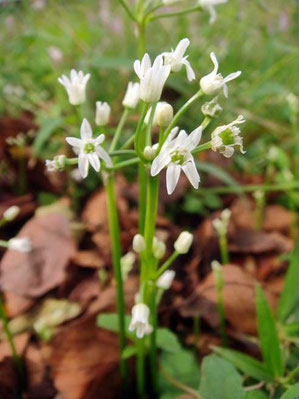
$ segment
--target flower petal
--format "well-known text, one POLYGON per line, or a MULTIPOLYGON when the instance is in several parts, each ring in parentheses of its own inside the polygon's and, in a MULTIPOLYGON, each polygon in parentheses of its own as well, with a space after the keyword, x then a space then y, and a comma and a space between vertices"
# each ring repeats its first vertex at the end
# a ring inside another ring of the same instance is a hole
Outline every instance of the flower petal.
POLYGON ((80 133, 81 139, 85 140, 88 139, 92 138, 92 130, 90 125, 86 118, 84 118, 82 124, 81 123, 80 133))
POLYGON ((172 194, 178 182, 180 176, 181 170, 181 166, 173 163, 172 164, 171 162, 167 168, 166 177, 166 181, 167 191, 169 195, 172 194))
POLYGON ((156 176, 170 161, 170 159, 169 152, 166 150, 162 151, 161 151, 157 157, 153 160, 151 167, 151 174, 152 176, 156 176))
POLYGON ((100 169, 100 162, 98 157, 97 154, 93 153, 87 155, 88 159, 88 160, 91 165, 95 170, 97 173, 100 169))
POLYGON ((183 38, 178 44, 173 54, 173 56, 176 60, 177 61, 183 58, 184 54, 186 50, 190 44, 190 40, 187 38, 183 38))
POLYGON ((200 179, 200 177, 196 168, 193 158, 191 160, 182 166, 182 168, 185 174, 192 185, 193 187, 197 189, 199 185, 200 179))
POLYGON ((83 146, 82 140, 74 137, 66 137, 65 139, 68 144, 74 147, 79 147, 79 148, 83 146))
POLYGON ((195 73, 192 67, 191 66, 190 62, 186 59, 183 59, 183 65, 184 63, 186 67, 187 77, 189 81, 191 81, 195 79, 196 78, 195 73))
POLYGON ((112 167, 113 166, 112 161, 109 155, 108 154, 102 147, 98 146, 96 148, 96 152, 101 159, 103 159, 108 167, 112 167))
POLYGON ((211 52, 210 55, 210 57, 214 65, 214 68, 212 72, 215 74, 217 74, 219 65, 218 62, 218 61, 214 52, 211 52))
POLYGON ((86 154, 82 153, 80 153, 78 159, 78 166, 80 173, 82 177, 82 178, 86 178, 88 174, 89 164, 88 159, 86 154))

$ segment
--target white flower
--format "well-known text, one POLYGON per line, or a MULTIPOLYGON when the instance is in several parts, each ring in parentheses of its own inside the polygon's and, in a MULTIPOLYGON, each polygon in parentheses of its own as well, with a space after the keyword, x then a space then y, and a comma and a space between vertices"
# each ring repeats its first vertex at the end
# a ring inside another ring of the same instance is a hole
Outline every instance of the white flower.
POLYGON ((142 303, 137 303, 132 309, 132 318, 129 327, 129 331, 131 332, 135 330, 136 328, 136 336, 139 338, 143 338, 143 336, 148 334, 152 332, 152 328, 149 323, 149 319, 150 311, 147 305, 146 305, 142 303))
POLYGON ((25 237, 21 238, 13 238, 8 241, 8 248, 12 250, 16 250, 22 252, 30 252, 32 248, 31 241, 29 238, 25 237))
POLYGON ((211 101, 204 103, 201 108, 202 113, 210 118, 217 118, 223 110, 223 109, 218 102, 218 97, 214 97, 211 101))
POLYGON ((163 59, 162 55, 157 56, 152 66, 151 61, 149 55, 145 54, 141 62, 137 59, 134 63, 134 69, 140 80, 140 98, 144 101, 150 103, 159 101, 161 96, 164 85, 169 75, 171 69, 170 65, 163 65, 163 59))
MULTIPOLYGON (((169 103, 165 102, 158 102, 154 113, 153 122, 153 126, 165 127, 169 125, 173 118, 173 112, 174 114, 173 108, 169 103)), ((152 110, 151 106, 148 111, 144 120, 144 123, 148 124, 152 110)))
POLYGON ((108 124, 110 116, 111 110, 111 108, 107 102, 96 101, 96 112, 95 123, 99 126, 104 126, 108 124))
POLYGON ((46 160, 45 163, 46 167, 49 172, 55 172, 64 170, 66 157, 64 154, 62 154, 60 155, 55 156, 53 160, 46 160))
POLYGON ((165 167, 167 167, 166 179, 167 191, 170 195, 174 190, 177 184, 182 170, 185 174, 194 188, 198 188, 200 180, 191 151, 197 146, 201 138, 202 130, 200 126, 189 135, 182 129, 176 137, 175 137, 179 129, 177 126, 170 133, 167 139, 163 145, 159 154, 154 160, 151 167, 151 175, 155 176, 165 167))
POLYGON ((135 256, 133 252, 129 252, 121 258, 121 268, 122 276, 123 280, 126 280, 133 267, 135 260, 135 256))
POLYGON ((88 121, 84 118, 80 129, 80 133, 81 139, 73 137, 67 137, 66 139, 67 143, 74 147, 74 151, 79 152, 78 159, 78 166, 82 177, 85 178, 88 174, 89 164, 98 172, 100 169, 100 162, 99 158, 103 159, 108 167, 112 167, 112 162, 108 154, 100 145, 104 140, 105 136, 102 134, 93 140, 92 135, 92 130, 90 125, 88 121))
POLYGON ((140 253, 144 251, 146 247, 144 237, 140 234, 136 234, 133 239, 133 243, 132 244, 133 248, 136 253, 140 253))
POLYGON ((160 276, 156 282, 156 286, 161 289, 165 290, 169 289, 174 279, 175 275, 175 271, 171 270, 167 270, 160 276))
POLYGON ((237 119, 229 124, 217 127, 211 134, 211 149, 214 151, 218 151, 226 157, 231 157, 234 153, 234 146, 239 146, 241 152, 243 155, 246 151, 243 150, 243 139, 240 135, 241 132, 239 127, 236 127, 236 125, 241 124, 245 122, 245 120, 242 115, 239 115, 237 119))
POLYGON ((209 19, 210 24, 214 23, 216 21, 217 13, 216 15, 215 5, 222 4, 227 2, 227 0, 199 0, 199 4, 203 7, 201 8, 208 10, 210 14, 210 21, 209 19))
POLYGON ((224 209, 221 213, 220 218, 217 218, 212 221, 213 226, 216 231, 220 237, 221 236, 228 234, 227 233, 228 228, 231 215, 231 211, 228 209, 224 209))
POLYGON ((228 89, 226 83, 236 78, 241 75, 241 71, 234 72, 230 74, 224 78, 218 71, 218 67, 219 65, 215 53, 211 51, 210 57, 214 65, 213 71, 209 74, 201 78, 200 83, 201 88, 204 93, 208 95, 212 95, 219 92, 223 87, 223 90, 225 97, 228 97, 228 89))
POLYGON ((19 214, 20 210, 21 209, 17 206, 10 206, 3 214, 3 218, 7 221, 11 221, 19 214))
POLYGON ((185 231, 181 233, 177 239, 174 244, 174 247, 176 251, 180 254, 186 254, 189 250, 192 244, 193 240, 193 235, 190 233, 186 231, 185 231))
POLYGON ((164 257, 166 250, 166 246, 164 242, 158 239, 156 238, 158 237, 154 237, 153 242, 152 250, 153 250, 154 257, 157 259, 161 259, 164 257))
POLYGON ((140 99, 140 93, 139 95, 140 88, 140 84, 138 83, 129 82, 128 85, 122 104, 123 106, 131 109, 135 109, 140 99))
POLYGON ((61 83, 66 89, 69 99, 70 104, 74 105, 78 105, 84 103, 86 98, 86 85, 91 75, 89 74, 84 75, 82 71, 77 72, 76 70, 72 69, 70 75, 70 79, 64 75, 57 80, 61 83))
POLYGON ((183 64, 186 68, 187 76, 188 80, 191 81, 195 79, 195 74, 191 66, 189 61, 187 60, 188 56, 183 57, 186 51, 186 50, 190 43, 189 39, 185 38, 184 37, 178 44, 175 50, 173 50, 170 52, 165 52, 161 54, 164 58, 164 64, 166 65, 170 65, 171 67, 171 71, 174 72, 179 72, 182 68, 183 64))

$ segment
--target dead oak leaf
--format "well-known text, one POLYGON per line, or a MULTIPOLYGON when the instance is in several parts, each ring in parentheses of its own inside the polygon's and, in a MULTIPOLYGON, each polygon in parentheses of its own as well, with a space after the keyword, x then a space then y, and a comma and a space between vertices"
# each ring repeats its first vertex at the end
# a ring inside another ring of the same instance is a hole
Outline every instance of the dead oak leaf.
POLYGON ((37 297, 60 285, 66 279, 66 269, 75 252, 75 246, 71 236, 70 220, 61 214, 53 213, 38 217, 35 217, 26 223, 17 237, 29 237, 32 241, 32 251, 27 253, 9 250, 4 254, 1 264, 1 276, 0 281, 1 289, 13 292, 18 295, 32 297, 37 297))

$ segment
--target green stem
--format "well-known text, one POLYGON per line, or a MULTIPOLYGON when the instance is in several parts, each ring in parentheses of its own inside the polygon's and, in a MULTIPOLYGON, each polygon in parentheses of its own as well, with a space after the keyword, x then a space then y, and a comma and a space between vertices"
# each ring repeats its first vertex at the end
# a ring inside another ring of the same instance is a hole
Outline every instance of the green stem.
POLYGON ((138 397, 141 399, 144 397, 145 389, 145 367, 144 346, 144 338, 137 340, 137 383, 138 397))
POLYGON ((197 5, 197 6, 190 7, 182 10, 165 13, 157 14, 150 17, 150 20, 155 20, 163 18, 174 17, 183 15, 198 11, 202 11, 202 7, 197 5))
POLYGON ((228 250, 227 235, 225 234, 221 234, 219 237, 219 241, 221 257, 221 261, 223 265, 228 264, 229 262, 229 255, 228 250))
POLYGON ((134 21, 136 22, 136 19, 134 15, 130 9, 129 5, 127 4, 126 0, 119 0, 119 2, 126 12, 129 17, 134 21))
MULTIPOLYGON (((105 183, 107 196, 108 218, 111 242, 112 246, 112 256, 115 279, 116 279, 117 299, 117 307, 119 330, 119 339, 121 355, 126 346, 125 323, 125 308, 123 286, 120 261, 121 257, 121 242, 117 209, 117 205, 113 173, 110 173, 105 183)), ((127 372, 127 366, 126 361, 120 356, 120 369, 124 384, 126 385, 128 373, 127 372)))
MULTIPOLYGON (((8 248, 8 241, 2 240, 0 240, 0 246, 4 248, 8 248)), ((4 220, 6 219, 1 219, 4 220)))
POLYGON ((161 148, 163 144, 166 140, 173 127, 177 124, 178 121, 181 117, 189 108, 195 101, 204 95, 204 93, 200 90, 194 95, 184 104, 174 116, 173 119, 167 128, 164 134, 163 139, 160 145, 159 146, 157 153, 159 153, 161 148))
POLYGON ((122 132, 122 130, 127 119, 129 114, 129 109, 127 108, 125 108, 122 115, 116 130, 112 141, 110 147, 109 152, 110 152, 114 151, 117 145, 119 139, 122 132))
POLYGON ((156 273, 155 275, 155 279, 158 279, 172 264, 177 258, 179 255, 180 254, 176 251, 174 251, 170 257, 166 260, 156 273))
POLYGON ((22 361, 20 357, 17 352, 14 341, 14 339, 9 327, 8 319, 5 312, 2 296, 0 294, 0 317, 2 321, 3 325, 3 329, 10 347, 13 360, 16 369, 18 373, 21 384, 22 384, 23 387, 25 383, 25 378, 23 366, 22 361))
POLYGON ((213 270, 216 282, 217 300, 217 306, 220 324, 220 333, 222 340, 222 344, 227 347, 227 336, 226 332, 225 313, 224 309, 223 292, 223 279, 221 267, 219 268, 221 269, 213 270))
POLYGON ((195 148, 192 152, 194 154, 207 150, 211 148, 211 143, 210 141, 208 142, 203 144, 195 148))
POLYGON ((136 164, 140 161, 139 158, 133 158, 131 159, 117 163, 113 166, 113 170, 117 170, 123 168, 123 167, 136 164))
POLYGON ((135 136, 135 134, 133 134, 121 147, 121 148, 119 149, 124 150, 128 148, 133 144, 134 144, 135 136))
POLYGON ((150 361, 151 373, 152 389, 152 393, 154 396, 157 392, 157 369, 158 365, 157 356, 157 343, 156 345, 157 335, 158 320, 157 313, 156 290, 154 287, 151 292, 150 305, 151 322, 153 329, 153 331, 150 336, 150 361))
POLYGON ((110 157, 125 155, 136 155, 136 151, 134 150, 119 150, 115 151, 109 152, 110 157))

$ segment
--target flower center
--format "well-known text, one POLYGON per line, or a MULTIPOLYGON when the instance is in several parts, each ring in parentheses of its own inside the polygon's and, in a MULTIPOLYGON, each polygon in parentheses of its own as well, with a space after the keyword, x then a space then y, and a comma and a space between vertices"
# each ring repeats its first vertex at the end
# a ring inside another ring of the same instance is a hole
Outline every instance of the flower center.
POLYGON ((171 162, 176 164, 181 165, 185 162, 187 154, 181 151, 175 150, 177 151, 172 152, 171 155, 171 162))
POLYGON ((220 139, 221 138, 224 145, 231 145, 235 143, 235 140, 233 135, 231 129, 227 129, 225 130, 219 134, 220 139))
POLYGON ((95 147, 94 144, 89 142, 90 143, 86 143, 84 146, 84 152, 88 154, 91 153, 93 153, 95 151, 95 147))

